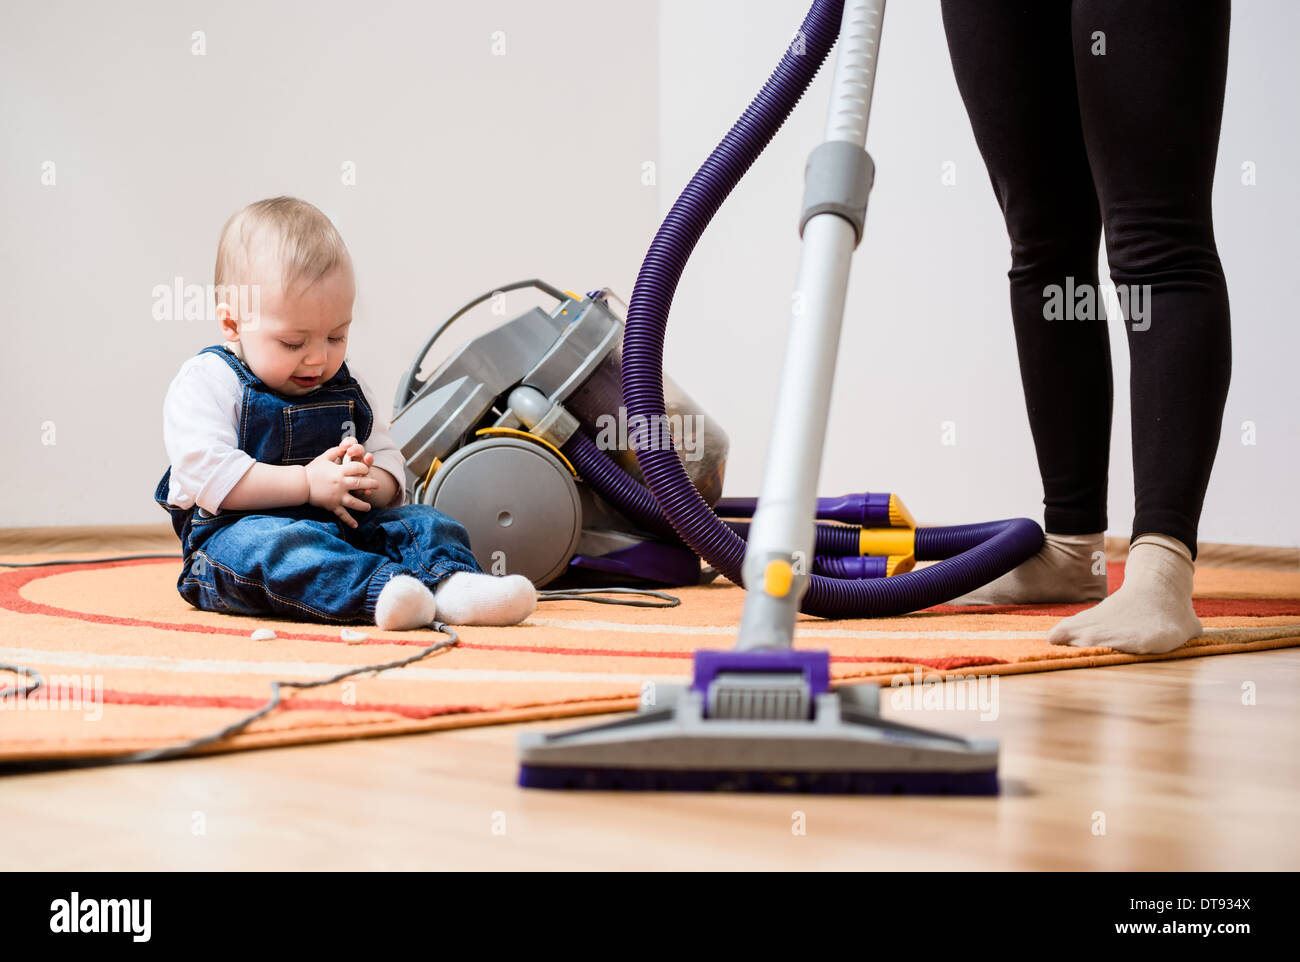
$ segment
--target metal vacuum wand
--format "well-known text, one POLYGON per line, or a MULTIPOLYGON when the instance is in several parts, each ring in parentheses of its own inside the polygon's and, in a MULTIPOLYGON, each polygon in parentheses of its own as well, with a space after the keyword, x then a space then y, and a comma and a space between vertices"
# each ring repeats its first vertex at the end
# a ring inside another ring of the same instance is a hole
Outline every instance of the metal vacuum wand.
POLYGON ((885 0, 847 0, 844 6, 825 141, 808 156, 800 231, 803 244, 786 351, 761 492, 748 536, 743 575, 747 591, 737 645, 740 650, 779 650, 792 648, 795 619, 812 570, 817 489, 852 254, 860 241, 875 168, 864 147, 875 77, 885 0))

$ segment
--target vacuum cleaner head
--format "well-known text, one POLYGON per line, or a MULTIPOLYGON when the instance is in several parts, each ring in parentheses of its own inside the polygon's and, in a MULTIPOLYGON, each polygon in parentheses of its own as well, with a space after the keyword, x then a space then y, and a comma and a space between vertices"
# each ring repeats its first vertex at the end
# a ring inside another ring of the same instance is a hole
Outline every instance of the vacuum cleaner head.
POLYGON ((969 740, 885 720, 879 716, 879 686, 867 683, 829 690, 829 652, 763 651, 696 651, 694 683, 686 686, 653 686, 637 714, 603 724, 555 733, 528 733, 520 736, 520 786, 536 788, 689 791, 746 791, 849 794, 997 794, 998 742, 990 740, 969 740))

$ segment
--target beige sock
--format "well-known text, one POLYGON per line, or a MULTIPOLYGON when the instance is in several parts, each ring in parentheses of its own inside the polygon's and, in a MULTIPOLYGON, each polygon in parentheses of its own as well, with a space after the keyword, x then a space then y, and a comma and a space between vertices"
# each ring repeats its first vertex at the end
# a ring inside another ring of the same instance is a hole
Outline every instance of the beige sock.
POLYGON ((948 603, 955 605, 1004 605, 1094 601, 1105 598, 1107 593, 1104 532, 1092 534, 1074 535, 1047 534, 1043 546, 1037 554, 998 579, 948 603))
POLYGON ((1060 622, 1050 632, 1047 639, 1051 644, 1084 647, 1105 647, 1136 654, 1164 653, 1177 648, 1203 632, 1192 605, 1194 565, 1190 550, 1179 540, 1162 534, 1144 534, 1133 541, 1125 567, 1124 582, 1118 591, 1096 606, 1060 622))

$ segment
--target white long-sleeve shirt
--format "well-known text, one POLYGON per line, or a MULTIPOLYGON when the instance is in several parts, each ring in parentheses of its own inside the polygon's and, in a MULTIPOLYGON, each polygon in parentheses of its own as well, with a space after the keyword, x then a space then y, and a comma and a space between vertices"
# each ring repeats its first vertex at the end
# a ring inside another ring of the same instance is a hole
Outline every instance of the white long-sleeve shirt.
MULTIPOLYGON (((217 514, 224 499, 256 461, 237 446, 244 386, 226 361, 212 353, 202 353, 186 360, 170 384, 163 403, 164 441, 171 468, 167 501, 183 509, 196 505, 210 514, 217 514)), ((398 493, 390 508, 406 504, 404 457, 388 432, 389 424, 369 387, 350 363, 348 372, 357 380, 373 413, 372 431, 363 445, 374 457, 373 466, 389 472, 398 482, 398 493)))

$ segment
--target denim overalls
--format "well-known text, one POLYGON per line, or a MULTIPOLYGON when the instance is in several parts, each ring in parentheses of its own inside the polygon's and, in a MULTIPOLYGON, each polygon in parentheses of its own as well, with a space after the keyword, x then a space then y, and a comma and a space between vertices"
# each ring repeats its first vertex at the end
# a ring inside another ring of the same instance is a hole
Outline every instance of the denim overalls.
MULTIPOLYGON (((359 523, 353 530, 329 510, 308 504, 281 508, 219 511, 215 516, 196 506, 184 510, 168 503, 170 465, 153 496, 170 514, 185 557, 177 586, 182 597, 198 609, 237 614, 280 614, 291 618, 337 622, 372 621, 379 590, 396 574, 410 574, 431 588, 456 571, 480 572, 464 526, 428 505, 348 510, 359 523)), ((364 444, 373 427, 373 413, 360 386, 343 363, 335 376, 309 395, 290 398, 271 389, 231 352, 216 344, 199 353, 215 353, 232 367, 244 388, 237 446, 259 462, 282 465, 306 464, 350 435, 364 444)))

